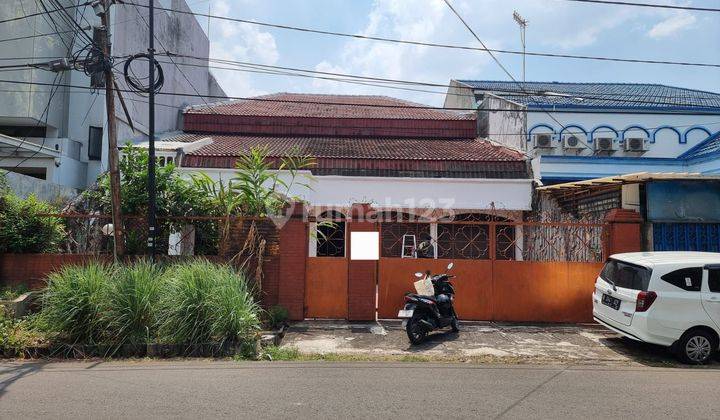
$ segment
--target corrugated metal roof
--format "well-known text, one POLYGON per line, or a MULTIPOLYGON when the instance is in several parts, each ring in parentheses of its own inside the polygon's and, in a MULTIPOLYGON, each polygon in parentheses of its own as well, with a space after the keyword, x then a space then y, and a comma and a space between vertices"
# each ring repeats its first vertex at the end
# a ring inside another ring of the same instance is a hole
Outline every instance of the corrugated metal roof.
POLYGON ((555 82, 521 82, 477 80, 458 80, 458 82, 478 90, 491 92, 512 101, 532 108, 545 107, 568 108, 589 108, 672 111, 694 111, 720 114, 720 93, 655 84, 613 83, 577 83, 555 82))
POLYGON ((692 160, 690 159, 700 158, 715 154, 720 154, 720 130, 686 152, 680 156, 681 159, 692 160))
POLYGON ((589 190, 611 186, 620 186, 626 184, 635 184, 661 180, 665 181, 670 180, 720 180, 720 176, 708 175, 704 175, 699 173, 681 172, 667 172, 657 173, 641 172, 614 176, 557 184, 548 186, 538 187, 536 191, 551 193, 563 193, 571 191, 576 192, 584 190, 589 190))

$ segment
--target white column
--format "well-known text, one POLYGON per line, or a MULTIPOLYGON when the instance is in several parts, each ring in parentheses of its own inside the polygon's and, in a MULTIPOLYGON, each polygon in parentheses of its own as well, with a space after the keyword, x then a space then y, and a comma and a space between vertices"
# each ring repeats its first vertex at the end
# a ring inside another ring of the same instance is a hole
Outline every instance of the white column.
POLYGON ((431 243, 433 246, 433 251, 434 253, 433 258, 436 259, 438 258, 438 223, 434 222, 430 224, 430 229, 431 243))
POLYGON ((317 257, 317 222, 310 222, 308 232, 309 232, 308 237, 308 243, 309 257, 317 257))

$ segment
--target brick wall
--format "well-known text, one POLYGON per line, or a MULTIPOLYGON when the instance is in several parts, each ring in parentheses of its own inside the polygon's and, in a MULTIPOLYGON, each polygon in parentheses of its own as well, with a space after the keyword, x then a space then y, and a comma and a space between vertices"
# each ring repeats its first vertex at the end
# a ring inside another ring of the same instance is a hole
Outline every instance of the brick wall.
MULTIPOLYGON (((236 266, 243 263, 249 255, 248 251, 242 252, 252 225, 254 224, 260 237, 266 241, 263 257, 262 276, 261 284, 262 288, 262 305, 267 308, 278 304, 280 252, 280 238, 278 230, 274 224, 268 220, 257 221, 249 220, 236 220, 231 226, 228 247, 222 256, 222 260, 231 261, 236 266)), ((245 268, 249 278, 253 279, 257 267, 255 258, 249 258, 250 263, 245 268)))
POLYGON ((287 309, 291 320, 303 320, 305 315, 305 282, 308 239, 307 226, 303 220, 298 218, 289 220, 280 230, 279 235, 280 248, 279 259, 279 294, 278 298, 279 304, 287 309))
POLYGON ((2 254, 0 257, 0 283, 4 286, 16 286, 23 285, 30 289, 39 289, 45 287, 45 279, 47 275, 59 269, 64 265, 83 264, 91 261, 95 261, 99 260, 108 262, 112 260, 112 256, 99 256, 84 254, 2 254))

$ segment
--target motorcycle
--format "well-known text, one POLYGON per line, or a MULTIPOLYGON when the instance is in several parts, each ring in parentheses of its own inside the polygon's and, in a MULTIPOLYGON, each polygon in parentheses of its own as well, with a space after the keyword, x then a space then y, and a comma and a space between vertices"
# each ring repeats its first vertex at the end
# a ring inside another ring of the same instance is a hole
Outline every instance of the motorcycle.
MULTIPOLYGON (((418 279, 431 281, 433 289, 433 295, 424 295, 413 293, 406 294, 404 308, 398 312, 398 317, 403 319, 403 324, 411 344, 421 344, 431 331, 443 328, 450 327, 454 333, 459 331, 459 322, 453 304, 455 292, 453 286, 449 280, 455 276, 447 273, 432 275, 429 270, 425 273, 418 272, 414 274, 418 279)), ((454 267, 452 261, 447 267, 448 272, 454 267)))

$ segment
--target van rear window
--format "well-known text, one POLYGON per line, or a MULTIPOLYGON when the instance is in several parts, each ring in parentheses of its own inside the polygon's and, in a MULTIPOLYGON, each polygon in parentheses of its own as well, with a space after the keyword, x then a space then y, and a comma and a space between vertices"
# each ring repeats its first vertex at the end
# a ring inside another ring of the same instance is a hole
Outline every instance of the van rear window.
POLYGON ((614 283, 616 287, 645 291, 648 290, 651 274, 651 270, 647 268, 631 264, 616 260, 610 259, 606 263, 600 275, 601 278, 609 282, 614 283))

